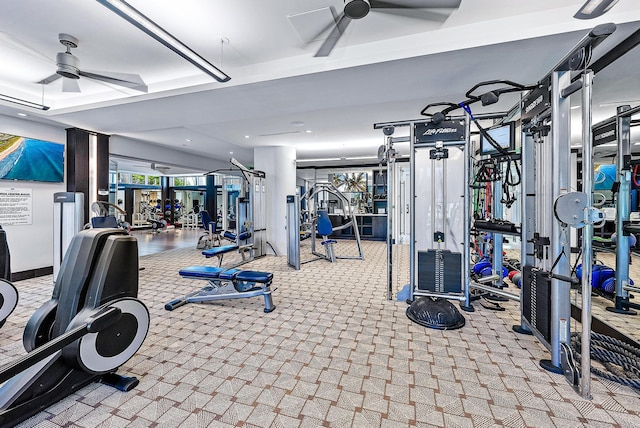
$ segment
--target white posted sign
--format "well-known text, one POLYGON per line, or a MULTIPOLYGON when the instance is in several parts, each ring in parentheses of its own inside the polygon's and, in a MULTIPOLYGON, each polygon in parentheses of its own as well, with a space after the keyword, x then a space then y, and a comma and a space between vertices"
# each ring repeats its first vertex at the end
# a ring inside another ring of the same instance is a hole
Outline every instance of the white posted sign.
POLYGON ((28 188, 0 188, 0 225, 32 225, 33 202, 32 197, 32 189, 28 188))

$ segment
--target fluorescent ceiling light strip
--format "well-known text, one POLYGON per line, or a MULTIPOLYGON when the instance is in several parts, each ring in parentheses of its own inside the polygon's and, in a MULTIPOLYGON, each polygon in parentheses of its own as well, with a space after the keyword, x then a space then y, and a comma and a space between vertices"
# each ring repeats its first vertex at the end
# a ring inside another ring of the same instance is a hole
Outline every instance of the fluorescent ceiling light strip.
POLYGON ((590 19, 595 18, 604 14, 619 1, 617 0, 588 0, 579 10, 574 16, 574 18, 581 19, 590 19))
POLYGON ((96 0, 100 3, 115 13, 143 31, 181 56, 203 71, 221 82, 229 81, 230 77, 187 46, 129 4, 122 0, 96 0))
POLYGON ((0 94, 0 100, 5 101, 24 106, 38 109, 43 110, 49 110, 50 107, 46 106, 42 104, 35 103, 30 101, 24 100, 6 95, 0 94))
POLYGON ((593 13, 596 8, 599 7, 603 0, 590 0, 592 1, 588 1, 585 5, 584 4, 580 12, 585 14, 589 14, 593 13))
POLYGON ((298 159, 297 162, 313 162, 334 161, 340 161, 359 160, 376 159, 377 161, 378 157, 376 156, 353 156, 353 157, 331 158, 324 158, 302 159, 298 159))
POLYGON ((311 162, 330 161, 338 161, 342 159, 340 158, 317 158, 313 159, 297 159, 296 161, 297 163, 302 162, 311 162))

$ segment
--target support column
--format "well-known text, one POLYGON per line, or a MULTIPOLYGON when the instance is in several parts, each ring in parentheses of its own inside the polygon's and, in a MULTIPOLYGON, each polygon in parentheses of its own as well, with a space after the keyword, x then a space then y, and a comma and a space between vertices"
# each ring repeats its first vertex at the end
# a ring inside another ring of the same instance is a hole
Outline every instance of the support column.
POLYGON ((84 201, 84 224, 89 222, 91 204, 96 201, 109 201, 109 136, 90 132, 82 129, 74 128, 67 128, 66 158, 66 183, 68 192, 82 192, 85 196, 84 201))
POLYGON ((217 189, 215 185, 215 176, 212 174, 206 176, 206 190, 205 203, 203 208, 208 212, 212 220, 217 223, 218 222, 217 213, 217 189))
POLYGON ((161 211, 163 215, 164 220, 169 224, 174 224, 173 211, 173 204, 172 195, 169 178, 168 176, 160 176, 161 188, 161 211), (165 215, 167 211, 166 202, 169 199, 171 208, 168 210, 170 211, 169 215, 165 215))
POLYGON ((296 152, 294 147, 256 147, 254 151, 254 166, 256 170, 264 171, 266 175, 266 212, 267 240, 273 247, 279 255, 286 255, 287 242, 286 223, 286 196, 296 193, 296 152))

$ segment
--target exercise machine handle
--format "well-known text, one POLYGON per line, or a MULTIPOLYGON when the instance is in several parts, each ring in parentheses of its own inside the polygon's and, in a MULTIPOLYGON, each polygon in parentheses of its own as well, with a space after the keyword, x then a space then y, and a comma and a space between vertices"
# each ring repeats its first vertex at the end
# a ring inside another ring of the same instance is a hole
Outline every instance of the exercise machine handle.
POLYGON ((580 284, 580 280, 576 279, 578 278, 563 276, 565 275, 554 274, 550 274, 551 278, 552 278, 565 282, 573 284, 580 284))
POLYGON ((89 333, 95 333, 104 329, 118 321, 121 317, 122 313, 121 309, 113 307, 108 307, 87 318, 86 322, 81 325, 46 343, 30 352, 26 355, 0 367, 0 385, 18 374, 49 356, 61 350, 78 339, 89 333))
POLYGON ((166 310, 171 311, 175 309, 185 305, 187 303, 186 299, 181 298, 183 299, 175 299, 165 304, 165 308, 166 310))

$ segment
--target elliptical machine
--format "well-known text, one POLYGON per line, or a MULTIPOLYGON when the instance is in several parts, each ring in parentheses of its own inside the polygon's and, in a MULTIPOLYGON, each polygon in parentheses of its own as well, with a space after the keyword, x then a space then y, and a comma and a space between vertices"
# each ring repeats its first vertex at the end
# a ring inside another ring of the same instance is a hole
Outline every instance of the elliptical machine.
POLYGON ((137 352, 147 335, 150 320, 147 308, 137 297, 138 289, 138 263, 137 240, 121 229, 90 229, 81 231, 73 238, 65 256, 50 300, 43 304, 28 321, 23 337, 26 355, 0 367, 0 426, 13 426, 94 381, 99 381, 128 392, 140 382, 136 378, 118 376, 114 372, 137 352))
POLYGON ((8 317, 16 308, 18 300, 18 292, 16 288, 11 282, 10 254, 6 238, 6 233, 0 225, 0 327, 2 327, 8 317))

